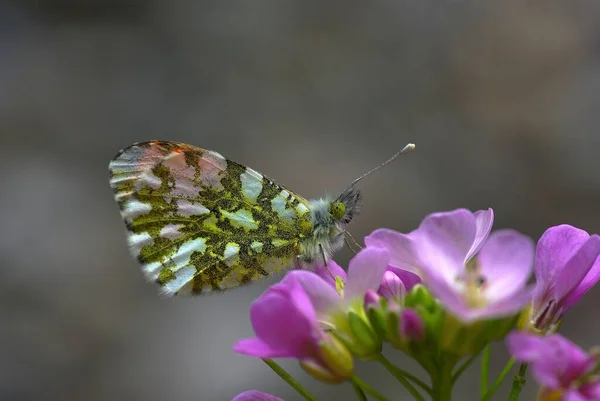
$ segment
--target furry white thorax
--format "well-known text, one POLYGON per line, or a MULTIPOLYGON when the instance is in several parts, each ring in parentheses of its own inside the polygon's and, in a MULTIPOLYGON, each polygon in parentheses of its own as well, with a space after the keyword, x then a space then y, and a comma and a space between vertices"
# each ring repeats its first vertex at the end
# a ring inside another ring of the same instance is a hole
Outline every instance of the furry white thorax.
POLYGON ((359 191, 353 187, 349 187, 336 198, 327 197, 310 201, 311 206, 310 211, 310 218, 313 225, 312 235, 305 238, 300 241, 300 254, 298 257, 301 266, 305 268, 310 268, 320 265, 326 265, 336 251, 342 248, 344 243, 346 225, 352 220, 353 216, 359 212, 361 201, 361 195, 359 191), (344 216, 336 219, 333 215, 331 209, 331 205, 335 202, 342 202, 345 206, 346 210, 344 216))

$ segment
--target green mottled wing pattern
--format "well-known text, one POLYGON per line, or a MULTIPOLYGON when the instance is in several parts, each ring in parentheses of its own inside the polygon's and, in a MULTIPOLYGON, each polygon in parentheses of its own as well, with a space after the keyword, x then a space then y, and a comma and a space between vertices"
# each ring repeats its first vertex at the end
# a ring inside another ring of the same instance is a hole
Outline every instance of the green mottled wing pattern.
POLYGON ((150 141, 134 144, 120 152, 109 164, 110 182, 126 225, 130 251, 142 265, 143 270, 148 278, 159 283, 165 294, 193 294, 235 287, 286 268, 299 253, 299 241, 313 230, 309 217, 310 203, 252 169, 226 159, 216 152, 181 143, 160 141, 150 141))

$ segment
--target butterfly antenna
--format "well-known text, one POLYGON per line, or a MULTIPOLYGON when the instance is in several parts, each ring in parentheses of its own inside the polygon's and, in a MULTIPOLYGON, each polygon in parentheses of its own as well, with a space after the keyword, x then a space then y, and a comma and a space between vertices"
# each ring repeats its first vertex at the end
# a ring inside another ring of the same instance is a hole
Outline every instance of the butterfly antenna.
POLYGON ((349 187, 353 186, 361 180, 366 177, 380 169, 393 161, 399 157, 415 149, 415 145, 413 143, 409 143, 401 150, 395 154, 383 163, 364 174, 350 183, 349 187))

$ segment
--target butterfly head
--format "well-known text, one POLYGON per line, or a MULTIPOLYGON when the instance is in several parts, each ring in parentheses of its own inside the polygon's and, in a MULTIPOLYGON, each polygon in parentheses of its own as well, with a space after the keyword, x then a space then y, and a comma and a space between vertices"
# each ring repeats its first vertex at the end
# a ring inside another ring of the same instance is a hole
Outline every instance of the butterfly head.
POLYGON ((362 198, 360 191, 352 186, 350 186, 341 193, 330 205, 329 212, 334 221, 344 224, 350 223, 354 217, 360 210, 362 198))

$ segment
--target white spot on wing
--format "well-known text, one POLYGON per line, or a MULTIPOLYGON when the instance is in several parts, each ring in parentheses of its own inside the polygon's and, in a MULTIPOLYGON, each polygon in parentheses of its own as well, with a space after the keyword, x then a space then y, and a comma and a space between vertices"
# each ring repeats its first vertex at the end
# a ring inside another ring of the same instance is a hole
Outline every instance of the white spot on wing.
POLYGON ((253 230, 258 228, 258 223, 254 219, 251 212, 247 210, 243 209, 238 210, 232 213, 227 211, 223 209, 220 209, 221 214, 226 218, 229 219, 233 227, 237 228, 241 227, 247 230, 253 230))
POLYGON ((140 252, 143 247, 148 245, 152 245, 154 241, 152 237, 146 232, 141 232, 143 233, 137 234, 131 233, 128 238, 128 242, 131 253, 136 257, 139 256, 140 252))
POLYGON ((273 246, 278 247, 285 245, 289 243, 289 241, 281 239, 273 239, 271 242, 273 246))
POLYGON ((240 247, 238 244, 231 242, 227 244, 223 255, 225 264, 226 264, 231 267, 232 265, 236 263, 239 257, 239 253, 240 247))
POLYGON ((184 226, 180 224, 166 224, 161 230, 159 234, 160 237, 168 239, 175 239, 180 237, 184 234, 178 230, 184 226))
POLYGON ((299 203, 296 207, 296 209, 298 213, 298 215, 302 216, 303 215, 309 211, 309 210, 305 204, 301 203, 299 203))
POLYGON ((200 188, 196 185, 189 179, 184 177, 178 177, 175 181, 175 186, 172 188, 171 193, 173 196, 180 197, 193 198, 199 196, 200 188))
POLYGON ((130 222, 134 219, 145 214, 149 213, 152 209, 151 205, 142 202, 136 199, 130 199, 124 203, 123 215, 124 219, 130 222))
POLYGON ((271 205, 273 210, 282 218, 289 220, 293 220, 295 213, 293 209, 286 208, 286 200, 289 194, 286 190, 282 190, 280 193, 271 200, 271 205))
POLYGON ((240 175, 240 178, 242 186, 242 191, 245 197, 254 202, 260 194, 262 190, 262 180, 263 176, 259 173, 252 169, 247 167, 245 171, 240 175))
POLYGON ((161 187, 162 183, 161 179, 156 176, 150 171, 145 171, 140 174, 138 181, 136 181, 135 186, 136 190, 139 190, 147 186, 157 190, 161 187))
POLYGON ((175 255, 182 254, 190 254, 194 252, 199 252, 203 253, 206 249, 206 239, 201 237, 186 242, 181 245, 176 253, 172 258, 173 259, 175 255))
POLYGON ((194 167, 190 166, 186 163, 185 157, 183 153, 173 153, 167 156, 163 162, 163 166, 169 169, 173 176, 178 177, 184 177, 189 179, 193 179, 195 175, 195 171, 194 167))
POLYGON ((194 277, 197 271, 193 266, 188 266, 179 270, 175 273, 175 277, 164 284, 163 288, 166 293, 175 293, 178 291, 194 277))
POLYGON ((250 248, 255 252, 259 253, 261 252, 263 247, 263 243, 259 241, 255 241, 251 243, 250 248))
POLYGON ((186 200, 180 199, 177 200, 178 210, 178 214, 181 216, 187 216, 208 214, 210 212, 207 208, 200 204, 192 203, 186 200))
POLYGON ((163 267, 162 263, 158 262, 154 262, 149 264, 144 265, 142 269, 148 279, 153 281, 157 279, 161 270, 163 267))
POLYGON ((221 180, 220 173, 227 168, 227 162, 225 158, 216 152, 212 151, 205 151, 199 161, 200 179, 204 185, 210 186, 218 190, 222 190, 223 187, 220 181, 221 180))

